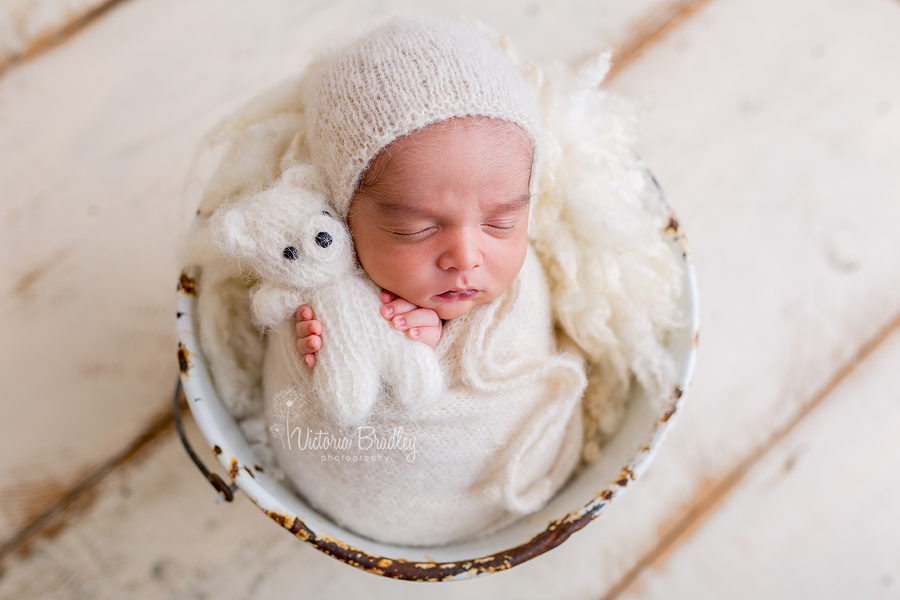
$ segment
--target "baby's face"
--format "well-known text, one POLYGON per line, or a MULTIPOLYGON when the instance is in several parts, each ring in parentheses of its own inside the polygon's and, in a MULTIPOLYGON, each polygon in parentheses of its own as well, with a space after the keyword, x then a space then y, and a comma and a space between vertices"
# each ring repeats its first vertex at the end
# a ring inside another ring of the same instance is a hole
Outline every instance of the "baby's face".
POLYGON ((532 149, 526 134, 515 125, 483 118, 456 119, 414 133, 393 143, 377 157, 352 201, 349 219, 357 254, 363 268, 376 284, 416 305, 435 310, 441 319, 459 317, 473 307, 494 299, 510 285, 520 271, 526 255, 532 149))

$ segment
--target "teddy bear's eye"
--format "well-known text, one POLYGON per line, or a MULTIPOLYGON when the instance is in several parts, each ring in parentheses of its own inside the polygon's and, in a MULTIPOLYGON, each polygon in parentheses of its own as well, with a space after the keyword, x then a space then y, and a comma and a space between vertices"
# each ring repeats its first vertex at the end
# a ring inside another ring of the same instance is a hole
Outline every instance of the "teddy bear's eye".
POLYGON ((283 254, 284 258, 291 260, 295 260, 299 258, 299 253, 297 249, 293 246, 289 246, 284 249, 283 254))
POLYGON ((318 245, 323 248, 326 248, 332 244, 333 240, 330 234, 326 232, 319 232, 316 236, 315 240, 318 245))
POLYGON ((332 215, 327 211, 322 211, 322 214, 326 216, 331 217, 332 215))

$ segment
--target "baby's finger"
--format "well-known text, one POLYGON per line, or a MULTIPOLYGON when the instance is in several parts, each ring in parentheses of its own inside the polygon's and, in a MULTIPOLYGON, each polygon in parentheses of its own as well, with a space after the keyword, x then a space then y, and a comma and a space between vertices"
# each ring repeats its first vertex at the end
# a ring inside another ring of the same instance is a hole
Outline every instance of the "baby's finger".
POLYGON ((297 321, 295 328, 297 336, 303 338, 313 335, 321 335, 323 330, 322 325, 318 320, 309 320, 307 321, 297 321))
POLYGON ((409 329, 407 333, 410 339, 424 343, 434 348, 440 340, 442 329, 440 326, 432 327, 416 327, 409 329))
POLYGON ((413 304, 402 298, 399 297, 382 306, 381 311, 383 317, 390 320, 396 316, 404 314, 419 308, 418 306, 413 304))
POLYGON ((312 308, 306 305, 303 305, 297 308, 296 314, 296 318, 300 321, 306 320, 310 320, 314 319, 314 312, 312 308))
POLYGON ((384 290, 381 295, 381 300, 383 304, 389 303, 398 298, 397 295, 387 290, 384 290))
POLYGON ((322 345, 322 337, 315 335, 312 335, 304 337, 299 337, 296 344, 298 351, 302 354, 309 354, 318 351, 322 345))
POLYGON ((439 318, 434 310, 422 308, 415 308, 417 309, 395 316, 392 320, 392 324, 396 329, 405 330, 415 327, 435 327, 441 324, 439 318))

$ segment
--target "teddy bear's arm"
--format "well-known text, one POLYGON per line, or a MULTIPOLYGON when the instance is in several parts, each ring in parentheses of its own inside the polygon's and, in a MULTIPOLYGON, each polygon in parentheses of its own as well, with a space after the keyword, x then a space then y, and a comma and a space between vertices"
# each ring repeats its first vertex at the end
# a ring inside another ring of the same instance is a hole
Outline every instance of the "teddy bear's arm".
POLYGON ((441 366, 436 353, 432 348, 422 342, 410 340, 404 331, 395 330, 390 321, 381 317, 380 313, 381 303, 380 298, 381 290, 367 279, 361 278, 353 282, 365 312, 366 318, 360 318, 358 338, 370 340, 373 348, 377 350, 381 378, 396 400, 402 404, 410 407, 427 405, 438 398, 445 388, 441 366))
POLYGON ((435 351, 426 344, 411 340, 400 332, 393 330, 388 322, 384 321, 389 326, 384 329, 385 342, 384 374, 396 400, 407 407, 418 407, 425 406, 436 400, 444 390, 444 382, 441 366, 435 351))
POLYGON ((287 289, 264 281, 251 290, 251 308, 254 324, 261 329, 275 328, 287 321, 294 315, 298 307, 305 302, 301 291, 287 289))

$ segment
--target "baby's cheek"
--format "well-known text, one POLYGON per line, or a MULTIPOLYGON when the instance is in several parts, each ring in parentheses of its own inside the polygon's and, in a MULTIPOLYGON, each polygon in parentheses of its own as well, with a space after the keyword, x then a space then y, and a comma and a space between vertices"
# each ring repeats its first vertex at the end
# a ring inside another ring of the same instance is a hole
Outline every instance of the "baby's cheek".
POLYGON ((511 244, 503 249, 499 255, 501 265, 498 274, 498 284, 504 289, 508 288, 518 275, 524 264, 527 253, 527 238, 523 236, 511 244))

